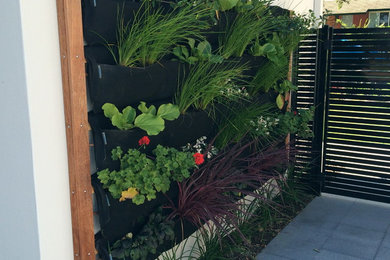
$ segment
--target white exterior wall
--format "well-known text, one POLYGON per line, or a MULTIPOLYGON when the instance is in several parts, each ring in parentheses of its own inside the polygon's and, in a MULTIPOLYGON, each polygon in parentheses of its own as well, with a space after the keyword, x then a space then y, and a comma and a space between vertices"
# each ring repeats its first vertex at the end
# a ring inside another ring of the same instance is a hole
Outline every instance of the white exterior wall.
POLYGON ((73 260, 73 253, 69 187, 62 87, 56 4, 54 0, 0 0, 0 123, 0 172, 2 187, 0 191, 0 237, 1 259, 23 260, 27 259, 58 260, 73 260))

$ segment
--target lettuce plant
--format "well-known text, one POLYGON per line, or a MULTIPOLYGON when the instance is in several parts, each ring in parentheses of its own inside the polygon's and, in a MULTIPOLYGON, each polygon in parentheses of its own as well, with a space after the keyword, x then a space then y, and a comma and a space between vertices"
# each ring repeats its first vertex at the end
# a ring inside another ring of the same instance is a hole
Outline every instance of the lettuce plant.
POLYGON ((185 62, 192 65, 199 61, 208 61, 211 63, 222 63, 224 59, 222 56, 213 54, 212 52, 212 48, 209 42, 205 40, 200 42, 196 45, 194 39, 190 38, 188 41, 188 45, 191 50, 188 50, 187 46, 182 45, 178 46, 173 49, 173 53, 180 61, 185 62))
POLYGON ((161 105, 157 111, 154 105, 147 107, 145 102, 141 101, 138 109, 142 113, 136 117, 136 111, 133 107, 129 106, 125 107, 120 113, 116 106, 110 103, 105 103, 102 107, 105 116, 110 119, 113 125, 114 126, 122 130, 128 130, 137 127, 142 129, 146 131, 148 135, 156 135, 163 131, 165 127, 165 120, 174 120, 178 118, 180 114, 177 106, 170 103, 161 105))

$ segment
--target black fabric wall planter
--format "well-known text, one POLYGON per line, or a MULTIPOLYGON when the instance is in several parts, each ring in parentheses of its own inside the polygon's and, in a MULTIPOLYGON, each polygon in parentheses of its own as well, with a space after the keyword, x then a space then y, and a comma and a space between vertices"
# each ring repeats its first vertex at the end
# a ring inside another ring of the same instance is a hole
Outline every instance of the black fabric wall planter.
POLYGON ((167 99, 172 99, 177 89, 178 84, 179 62, 173 61, 167 61, 160 64, 154 64, 145 68, 132 68, 116 65, 102 64, 94 63, 93 60, 87 58, 88 62, 87 67, 87 71, 88 75, 87 80, 90 95, 95 113, 102 112, 101 106, 107 102, 115 104, 120 109, 130 105, 138 105, 140 101, 150 102, 167 99))
MULTIPOLYGON (((112 54, 109 50, 105 45, 95 45, 93 46, 85 46, 84 49, 84 54, 86 58, 87 62, 87 68, 85 69, 88 69, 89 63, 96 64, 96 63, 101 64, 117 65, 116 64, 115 60, 112 54)), ((117 53, 115 53, 115 54, 117 58, 117 53)))
POLYGON ((89 45, 104 42, 104 40, 110 43, 116 43, 117 22, 118 16, 123 10, 124 21, 127 21, 133 17, 135 12, 140 8, 141 4, 142 3, 129 0, 82 0, 83 22, 84 39, 89 45))
POLYGON ((159 206, 168 204, 168 197, 174 200, 177 198, 178 188, 176 184, 172 183, 169 191, 165 195, 160 192, 156 194, 156 199, 149 201, 146 200, 144 204, 138 205, 134 204, 131 200, 128 200, 121 202, 111 196, 110 192, 104 189, 100 181, 97 177, 97 174, 92 174, 92 183, 96 198, 98 208, 100 225, 101 225, 101 234, 110 244, 120 239, 128 233, 131 232, 136 235, 140 231, 147 221, 150 214, 156 210, 159 206))
MULTIPOLYGON (((131 20, 142 5, 142 1, 126 0, 82 0, 83 22, 84 39, 88 45, 100 44, 106 41, 109 43, 114 43, 118 40, 116 38, 118 15, 123 14, 123 19, 125 23, 131 20)), ((161 6, 164 10, 170 10, 171 8, 168 3, 158 3, 157 1, 153 7, 161 6)))
MULTIPOLYGON (((93 131, 96 165, 98 171, 107 168, 112 169, 119 169, 119 162, 111 160, 111 150, 119 146, 126 152, 129 148, 139 148, 138 140, 148 134, 140 129, 136 128, 126 131, 114 129, 109 119, 100 114, 89 114, 89 122, 93 131)), ((165 129, 158 136, 149 136, 150 140, 150 144, 146 147, 145 152, 151 154, 152 150, 159 144, 171 147, 180 148, 188 143, 192 143, 202 136, 207 136, 210 142, 215 135, 216 129, 214 121, 203 111, 195 112, 188 112, 184 115, 181 115, 177 120, 165 122, 165 129)))
MULTIPOLYGON (((184 220, 183 223, 183 233, 182 228, 180 221, 176 219, 175 224, 174 230, 175 234, 175 241, 167 241, 163 244, 158 247, 155 254, 149 254, 147 259, 155 259, 162 253, 170 249, 174 246, 174 243, 179 243, 183 240, 182 236, 184 233, 184 238, 187 238, 199 228, 184 220)), ((125 259, 120 259, 110 256, 108 249, 109 241, 103 237, 102 237, 100 233, 95 236, 95 242, 96 248, 99 254, 99 257, 103 260, 123 260, 125 259)), ((124 260, 131 260, 131 258, 129 257, 124 260)))

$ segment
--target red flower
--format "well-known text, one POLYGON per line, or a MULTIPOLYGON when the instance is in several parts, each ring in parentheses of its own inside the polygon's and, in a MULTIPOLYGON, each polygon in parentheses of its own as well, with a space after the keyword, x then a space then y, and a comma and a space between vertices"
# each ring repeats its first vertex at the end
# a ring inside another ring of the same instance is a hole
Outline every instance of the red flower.
POLYGON ((195 160, 196 165, 199 165, 203 163, 204 161, 204 155, 200 153, 195 153, 193 156, 195 160))
POLYGON ((297 111, 293 111, 294 115, 297 115, 297 111))
POLYGON ((143 136, 138 142, 140 146, 145 145, 149 145, 150 141, 151 140, 147 137, 149 136, 143 136))

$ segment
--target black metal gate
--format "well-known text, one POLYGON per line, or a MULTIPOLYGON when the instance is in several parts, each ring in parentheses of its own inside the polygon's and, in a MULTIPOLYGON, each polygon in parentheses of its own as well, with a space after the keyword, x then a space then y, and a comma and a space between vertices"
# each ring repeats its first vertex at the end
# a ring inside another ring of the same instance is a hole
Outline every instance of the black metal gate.
POLYGON ((317 106, 313 128, 315 135, 314 140, 297 140, 298 160, 310 160, 313 164, 310 175, 316 177, 315 190, 385 202, 390 202, 390 28, 360 29, 334 29, 326 27, 317 32, 316 37, 310 35, 302 42, 295 59, 297 70, 295 82, 298 86, 295 105, 298 108, 313 105, 317 106))

